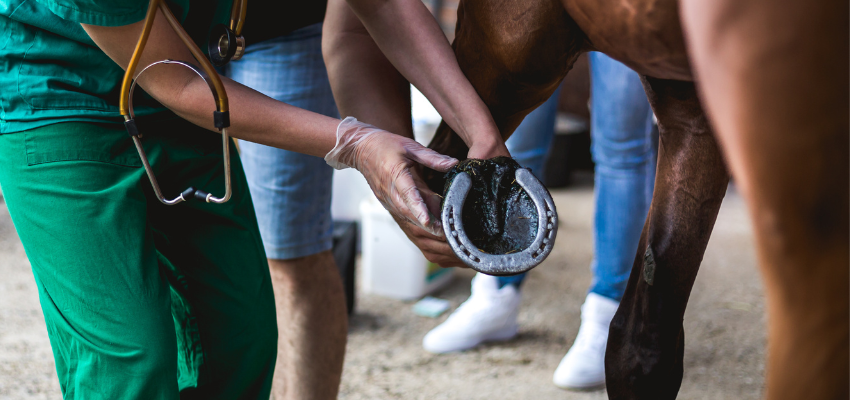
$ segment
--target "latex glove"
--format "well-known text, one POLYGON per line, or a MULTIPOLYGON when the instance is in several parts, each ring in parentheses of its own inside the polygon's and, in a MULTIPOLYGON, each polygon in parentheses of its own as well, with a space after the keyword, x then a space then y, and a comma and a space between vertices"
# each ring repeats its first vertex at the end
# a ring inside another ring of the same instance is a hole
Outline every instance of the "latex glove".
POLYGON ((443 234, 439 235, 435 235, 406 220, 400 219, 394 217, 395 221, 405 234, 421 251, 427 260, 445 268, 448 267, 454 267, 469 268, 455 254, 447 242, 443 234))
POLYGON ((437 195, 430 191, 413 170, 417 167, 417 163, 440 172, 447 172, 458 160, 438 153, 421 145, 414 140, 385 131, 371 125, 360 122, 354 117, 347 117, 338 125, 336 146, 325 156, 325 160, 332 168, 339 169, 353 167, 363 174, 378 199, 391 214, 411 222, 436 236, 443 236, 442 228, 438 218, 433 215, 439 215, 439 204, 436 210, 430 212, 421 192, 427 193, 432 209, 437 195))

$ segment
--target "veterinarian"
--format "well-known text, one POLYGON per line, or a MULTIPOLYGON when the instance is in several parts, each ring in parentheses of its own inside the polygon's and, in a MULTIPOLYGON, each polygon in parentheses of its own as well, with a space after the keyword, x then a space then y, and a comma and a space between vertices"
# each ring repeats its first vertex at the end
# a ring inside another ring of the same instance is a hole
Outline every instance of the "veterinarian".
MULTIPOLYGON (((3 0, 0 4, 0 184, 11 216, 32 265, 64 399, 268 398, 275 363, 277 334, 274 300, 265 254, 241 163, 235 155, 232 164, 232 199, 220 205, 191 200, 171 207, 159 203, 121 119, 118 104, 121 78, 138 41, 149 3, 141 0, 94 1, 90 0, 3 0)), ((356 167, 366 178, 380 200, 398 218, 439 233, 409 170, 418 164, 446 171, 456 160, 429 151, 409 139, 349 119, 340 120, 287 105, 225 78, 222 83, 230 100, 230 131, 233 137, 321 157, 337 168, 356 167)), ((133 105, 142 143, 165 196, 173 197, 189 186, 220 196, 225 182, 220 135, 212 133, 214 104, 208 85, 190 69, 157 65, 141 76, 133 105)), ((408 79, 417 85, 473 149, 470 154, 483 156, 506 151, 488 111, 461 72, 444 35, 420 1, 406 0, 384 2, 362 0, 349 3, 380 47, 408 79)), ((231 8, 230 2, 169 1, 169 7, 195 42, 205 49, 211 20, 224 24, 231 8)), ((139 68, 164 59, 196 61, 158 10, 139 68)))

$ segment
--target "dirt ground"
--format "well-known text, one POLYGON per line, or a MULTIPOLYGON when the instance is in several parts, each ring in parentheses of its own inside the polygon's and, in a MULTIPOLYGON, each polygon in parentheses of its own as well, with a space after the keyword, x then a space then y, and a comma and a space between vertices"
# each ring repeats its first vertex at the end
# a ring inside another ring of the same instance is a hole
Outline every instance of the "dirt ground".
MULTIPOLYGON (((570 392, 558 389, 550 382, 554 370, 574 339, 579 325, 579 309, 590 281, 592 202, 592 188, 587 178, 575 186, 553 192, 561 219, 556 248, 544 264, 532 271, 525 283, 518 338, 460 354, 432 355, 421 349, 421 340, 427 331, 443 321, 448 313, 434 320, 412 314, 412 303, 365 295, 358 296, 356 313, 352 318, 340 399, 605 399, 605 392, 570 392)), ((755 262, 752 236, 746 209, 740 196, 731 187, 716 225, 685 316, 686 343, 684 379, 679 399, 759 399, 763 391, 765 334, 765 315, 761 282, 755 262)), ((29 264, 6 211, 0 202, 0 383, 0 399, 61 399, 46 331, 29 264)), ((450 300, 453 309, 468 297, 471 271, 459 271, 451 285, 433 295, 450 300)))

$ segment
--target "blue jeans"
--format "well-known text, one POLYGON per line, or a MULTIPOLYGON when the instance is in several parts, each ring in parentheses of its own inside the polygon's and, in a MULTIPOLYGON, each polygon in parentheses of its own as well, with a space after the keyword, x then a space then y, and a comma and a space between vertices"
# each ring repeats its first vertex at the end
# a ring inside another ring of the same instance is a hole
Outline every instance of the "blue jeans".
MULTIPOLYGON (((593 279, 589 291, 618 301, 622 298, 636 254, 639 239, 651 201, 654 184, 657 146, 652 133, 652 113, 638 75, 626 66, 600 53, 592 52, 590 58, 592 92, 591 111, 592 156, 595 163, 595 185, 594 258, 591 265, 593 279)), ((541 171, 549 145, 552 141, 559 91, 552 98, 528 115, 507 143, 508 148, 520 164, 536 171, 541 171)), ((499 278, 501 285, 510 284, 520 285, 525 276, 521 275, 499 278)))
MULTIPOLYGON (((333 169, 321 158, 249 142, 240 141, 240 153, 254 204, 267 257, 271 259, 291 259, 315 254, 332 248, 332 220, 330 212, 332 179, 333 169)), ((248 46, 242 59, 228 64, 224 72, 231 78, 268 96, 294 106, 336 118, 338 114, 328 79, 321 51, 321 39, 322 23, 298 29, 289 34, 248 46)))

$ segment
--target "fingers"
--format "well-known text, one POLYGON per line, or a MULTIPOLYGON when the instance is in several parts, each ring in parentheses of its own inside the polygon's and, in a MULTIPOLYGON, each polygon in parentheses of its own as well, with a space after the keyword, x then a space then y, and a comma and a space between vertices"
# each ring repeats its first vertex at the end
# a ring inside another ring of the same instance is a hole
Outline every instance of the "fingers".
POLYGON ((417 238, 416 244, 428 260, 443 267, 467 267, 453 252, 447 242, 430 238, 417 238))
MULTIPOLYGON (((411 173, 422 198, 423 198, 430 214, 432 218, 439 222, 440 222, 442 200, 441 196, 431 190, 421 178, 419 174, 414 169, 411 173)), ((436 235, 440 237, 444 237, 444 231, 441 229, 436 235)))
POLYGON ((421 250, 423 254, 429 261, 444 267, 457 267, 468 268, 454 253, 443 237, 435 236, 421 228, 403 219, 394 217, 399 226, 409 239, 421 250))
POLYGON ((405 144, 410 159, 429 168, 442 172, 447 172, 452 167, 458 163, 458 160, 452 157, 444 155, 423 146, 414 141, 410 141, 413 143, 405 144))
POLYGON ((442 229, 441 225, 436 218, 431 218, 428 208, 417 187, 409 169, 404 169, 394 181, 394 186, 406 207, 414 217, 417 223, 431 234, 439 236, 442 229))

